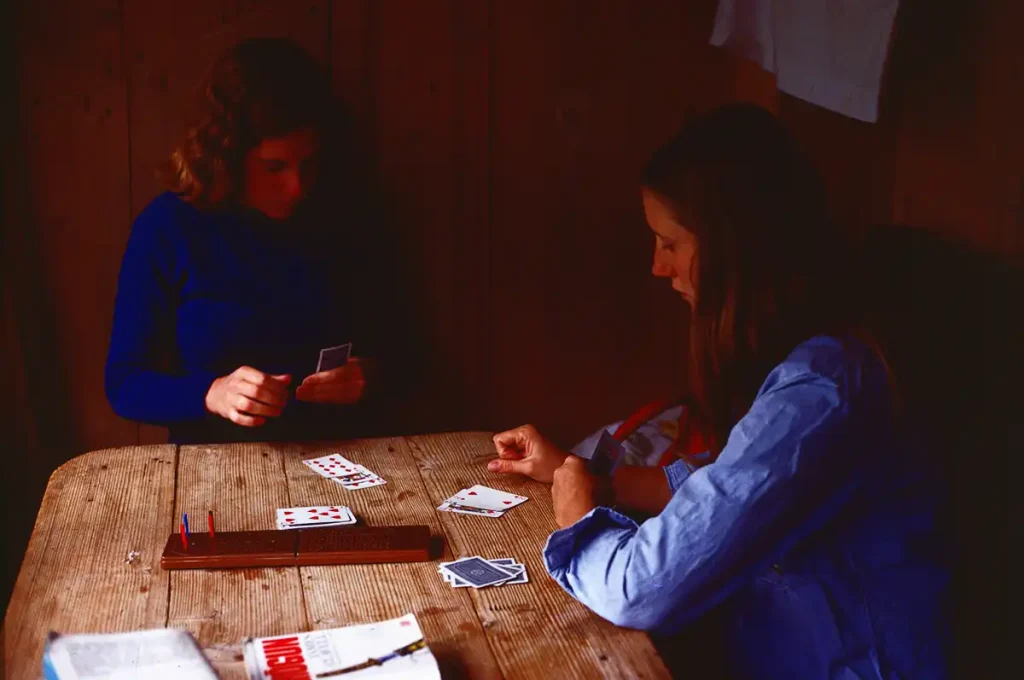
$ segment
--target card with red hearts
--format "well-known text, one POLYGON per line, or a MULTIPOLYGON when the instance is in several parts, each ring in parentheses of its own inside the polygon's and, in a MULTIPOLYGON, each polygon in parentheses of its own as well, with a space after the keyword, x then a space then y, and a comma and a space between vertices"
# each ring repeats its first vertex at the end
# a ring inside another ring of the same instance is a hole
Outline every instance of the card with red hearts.
POLYGON ((330 455, 301 461, 308 467, 316 473, 343 485, 348 490, 353 490, 386 484, 385 480, 375 473, 364 466, 353 462, 337 454, 330 455))
POLYGON ((340 506, 311 506, 309 507, 283 508, 277 509, 276 525, 278 529, 289 529, 336 526, 355 524, 356 519, 348 507, 340 506))
POLYGON ((333 479, 348 477, 365 471, 364 467, 353 462, 337 454, 330 455, 302 461, 305 465, 321 476, 333 479))
POLYGON ((510 509, 528 500, 525 496, 518 495, 480 485, 475 486, 460 491, 442 503, 438 510, 499 517, 510 509))

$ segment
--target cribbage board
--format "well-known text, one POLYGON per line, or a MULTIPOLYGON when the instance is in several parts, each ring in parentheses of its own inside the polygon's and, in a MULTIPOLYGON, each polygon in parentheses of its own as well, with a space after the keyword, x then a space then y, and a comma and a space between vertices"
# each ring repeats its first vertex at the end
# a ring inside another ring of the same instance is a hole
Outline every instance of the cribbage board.
POLYGON ((169 536, 161 558, 161 567, 166 570, 354 564, 429 561, 431 542, 429 526, 421 525, 383 527, 353 526, 288 530, 217 532, 212 536, 205 533, 194 533, 189 536, 185 547, 178 532, 169 536))

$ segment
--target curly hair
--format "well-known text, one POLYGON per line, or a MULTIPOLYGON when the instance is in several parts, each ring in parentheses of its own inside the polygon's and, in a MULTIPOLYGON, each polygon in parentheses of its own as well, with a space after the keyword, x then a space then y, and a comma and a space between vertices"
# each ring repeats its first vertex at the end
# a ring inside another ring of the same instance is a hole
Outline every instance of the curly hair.
POLYGON ((300 46, 288 40, 275 38, 256 38, 242 41, 228 50, 215 61, 198 88, 195 111, 182 139, 160 170, 166 186, 187 201, 203 208, 214 208, 237 199, 241 190, 245 154, 266 138, 282 136, 303 128, 313 128, 321 136, 321 147, 326 146, 329 133, 342 123, 340 110, 333 97, 326 69, 300 46))

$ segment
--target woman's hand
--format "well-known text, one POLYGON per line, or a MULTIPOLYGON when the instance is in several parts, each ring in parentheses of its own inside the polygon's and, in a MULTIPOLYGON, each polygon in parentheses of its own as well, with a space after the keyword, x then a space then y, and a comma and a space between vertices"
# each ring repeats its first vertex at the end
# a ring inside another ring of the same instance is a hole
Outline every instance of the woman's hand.
POLYGON ((313 374, 305 378, 296 390, 296 398, 301 401, 318 403, 351 405, 361 400, 365 393, 370 365, 369 360, 352 356, 344 366, 313 374))
POLYGON ((291 375, 269 375, 248 366, 242 366, 230 374, 216 379, 211 385, 205 397, 205 404, 208 411, 227 419, 236 424, 246 427, 256 427, 264 424, 267 417, 279 417, 288 399, 287 386, 291 379, 291 375))
POLYGON ((493 472, 522 474, 540 482, 551 483, 555 470, 561 466, 569 454, 560 449, 544 437, 531 424, 496 434, 493 439, 500 459, 491 461, 488 465, 488 470, 493 472))
POLYGON ((578 521, 598 505, 598 497, 602 495, 599 478, 589 472, 584 460, 570 454, 553 475, 552 498, 556 523, 561 528, 568 527, 578 521))

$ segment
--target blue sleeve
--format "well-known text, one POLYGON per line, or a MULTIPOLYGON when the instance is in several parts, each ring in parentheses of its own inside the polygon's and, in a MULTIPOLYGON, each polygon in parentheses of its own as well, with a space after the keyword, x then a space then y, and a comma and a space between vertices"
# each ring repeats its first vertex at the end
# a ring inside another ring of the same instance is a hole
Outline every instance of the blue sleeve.
POLYGON ((691 471, 684 461, 680 459, 664 467, 664 471, 667 479, 670 491, 674 494, 690 475, 691 471))
POLYGON ((573 525, 552 534, 543 553, 549 573, 569 594, 615 625, 671 633, 725 599, 738 585, 832 515, 850 492, 852 458, 843 449, 851 431, 846 389, 831 379, 808 371, 784 378, 762 392, 749 411, 734 428, 717 461, 686 475, 670 466, 665 470, 675 494, 664 511, 641 525, 608 508, 598 507, 573 525))
POLYGON ((174 214, 167 201, 159 198, 136 219, 127 245, 119 275, 112 330, 105 371, 105 387, 107 397, 117 415, 130 420, 163 425, 181 421, 199 419, 206 416, 205 395, 216 376, 209 373, 172 374, 166 358, 174 352, 174 325, 180 264, 179 248, 171 224, 174 214))

